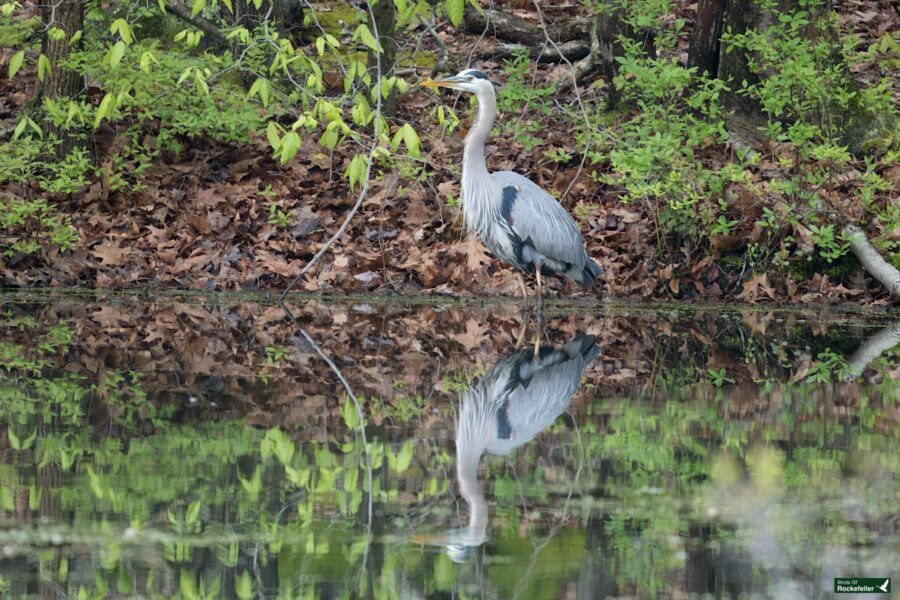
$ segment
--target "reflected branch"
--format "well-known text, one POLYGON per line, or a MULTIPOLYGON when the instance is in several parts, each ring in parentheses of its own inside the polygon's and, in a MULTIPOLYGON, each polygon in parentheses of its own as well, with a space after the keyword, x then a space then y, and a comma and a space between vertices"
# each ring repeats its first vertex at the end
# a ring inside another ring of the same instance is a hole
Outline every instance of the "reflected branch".
POLYGON ((291 321, 295 328, 318 355, 329 367, 341 383, 350 399, 353 403, 357 412, 359 420, 359 426, 358 433, 362 442, 365 455, 368 489, 366 536, 366 548, 362 563, 364 569, 371 539, 373 509, 373 499, 374 491, 372 465, 371 451, 369 446, 365 429, 365 416, 361 404, 352 389, 349 383, 337 365, 305 330, 297 320, 285 303, 281 302, 280 306, 291 321))
POLYGON ((844 381, 852 381, 861 375, 868 365, 884 353, 900 343, 900 320, 888 325, 867 339, 847 360, 847 371, 844 377, 844 381))

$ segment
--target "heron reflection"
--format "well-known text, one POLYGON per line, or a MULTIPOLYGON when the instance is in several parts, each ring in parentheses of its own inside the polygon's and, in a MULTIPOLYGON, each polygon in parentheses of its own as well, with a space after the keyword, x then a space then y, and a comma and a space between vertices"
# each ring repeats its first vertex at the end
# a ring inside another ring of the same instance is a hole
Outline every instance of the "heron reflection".
POLYGON ((542 347, 536 357, 530 350, 520 350, 500 361, 462 396, 456 433, 457 475, 460 492, 470 508, 469 524, 465 528, 451 530, 435 541, 444 545, 453 561, 465 561, 487 538, 488 508, 477 474, 479 462, 485 451, 497 455, 506 455, 531 440, 541 431, 553 423, 568 407, 585 368, 598 353, 595 336, 580 335, 560 347, 542 347))

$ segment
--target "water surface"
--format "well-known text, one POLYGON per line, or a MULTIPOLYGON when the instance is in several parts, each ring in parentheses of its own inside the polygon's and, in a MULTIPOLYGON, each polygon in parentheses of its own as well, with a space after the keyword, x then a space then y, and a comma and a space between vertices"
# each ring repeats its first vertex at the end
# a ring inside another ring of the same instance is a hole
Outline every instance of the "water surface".
POLYGON ((828 598, 836 576, 897 576, 900 548, 897 532, 900 501, 900 373, 897 329, 885 313, 550 304, 541 355, 515 347, 523 318, 519 306, 500 302, 382 301, 360 298, 295 300, 289 314, 269 303, 229 297, 82 297, 50 295, 0 297, 0 596, 16 598, 182 597, 187 598, 828 598))

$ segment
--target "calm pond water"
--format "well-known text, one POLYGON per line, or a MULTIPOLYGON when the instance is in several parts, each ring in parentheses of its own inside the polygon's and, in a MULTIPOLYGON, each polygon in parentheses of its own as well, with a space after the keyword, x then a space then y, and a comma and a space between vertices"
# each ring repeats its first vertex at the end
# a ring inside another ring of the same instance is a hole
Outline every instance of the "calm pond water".
POLYGON ((585 598, 831 598, 835 577, 900 577, 900 329, 885 312, 852 313, 548 303, 541 354, 515 349, 523 314, 515 304, 349 299, 294 299, 290 315, 273 304, 234 297, 47 296, 0 295, 0 596, 14 598, 585 598))

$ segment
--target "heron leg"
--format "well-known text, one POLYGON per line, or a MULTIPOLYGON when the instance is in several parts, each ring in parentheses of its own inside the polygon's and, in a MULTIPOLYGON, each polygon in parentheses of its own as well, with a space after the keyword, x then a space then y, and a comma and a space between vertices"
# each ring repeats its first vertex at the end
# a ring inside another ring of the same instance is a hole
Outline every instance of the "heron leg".
POLYGON ((527 327, 529 319, 529 315, 527 310, 523 312, 523 316, 521 320, 521 326, 515 343, 515 347, 517 350, 521 348, 527 332, 527 327))
POLYGON ((517 271, 518 282, 522 294, 523 304, 527 305, 528 296, 527 292, 527 288, 522 273, 517 271))
POLYGON ((536 330, 534 346, 534 355, 536 359, 539 354, 541 337, 543 328, 543 302, 542 289, 541 264, 538 260, 535 265, 536 280, 537 288, 536 292, 537 296, 536 303, 536 330))
POLYGON ((523 342, 527 331, 527 325, 530 318, 527 289, 522 273, 517 271, 518 280, 522 295, 521 316, 521 327, 518 335, 516 339, 515 348, 517 349, 521 348, 523 342))

